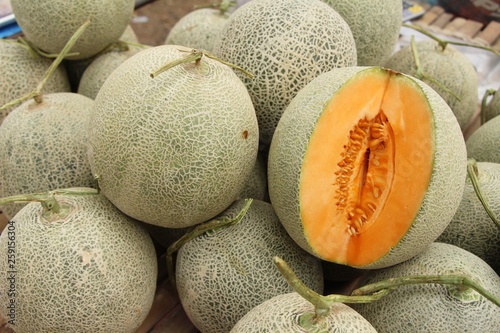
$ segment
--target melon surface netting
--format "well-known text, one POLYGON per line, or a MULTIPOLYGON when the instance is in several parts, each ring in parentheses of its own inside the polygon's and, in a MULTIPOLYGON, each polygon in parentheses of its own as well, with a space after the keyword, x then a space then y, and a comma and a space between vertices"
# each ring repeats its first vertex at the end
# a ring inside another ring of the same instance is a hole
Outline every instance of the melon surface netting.
POLYGON ((280 219, 291 235, 303 248, 325 260, 357 267, 374 268, 392 265, 412 257, 437 238, 450 221, 458 206, 463 192, 466 172, 466 159, 465 144, 458 124, 450 109, 441 97, 423 82, 399 73, 377 67, 365 68, 339 68, 321 75, 304 88, 294 99, 283 115, 270 147, 268 170, 268 179, 270 199, 280 219))

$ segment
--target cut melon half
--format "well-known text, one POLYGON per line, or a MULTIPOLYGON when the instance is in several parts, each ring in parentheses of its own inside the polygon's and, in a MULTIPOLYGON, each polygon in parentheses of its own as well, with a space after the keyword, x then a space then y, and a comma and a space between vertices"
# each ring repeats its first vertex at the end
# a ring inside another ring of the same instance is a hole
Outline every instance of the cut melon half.
POLYGON ((271 200, 280 219, 294 239, 308 251, 325 260, 357 267, 374 268, 389 266, 410 258, 436 239, 450 221, 459 204, 465 178, 466 158, 464 141, 459 126, 446 103, 422 82, 402 74, 376 67, 358 68, 334 70, 317 78, 296 97, 284 114, 272 142, 269 159, 269 187, 271 200))

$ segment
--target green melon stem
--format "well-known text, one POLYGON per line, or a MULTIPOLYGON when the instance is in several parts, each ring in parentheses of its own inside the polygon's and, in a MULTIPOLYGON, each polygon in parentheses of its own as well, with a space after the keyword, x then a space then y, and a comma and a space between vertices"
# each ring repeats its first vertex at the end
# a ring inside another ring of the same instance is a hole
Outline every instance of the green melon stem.
POLYGON ((492 210, 491 210, 487 201, 483 195, 479 184, 478 173, 477 163, 475 159, 469 158, 467 162, 467 170, 469 178, 470 179, 475 192, 479 200, 483 206, 486 212, 491 219, 497 226, 500 230, 500 223, 492 210))
MULTIPOLYGON (((181 64, 187 64, 185 63, 195 62, 195 64, 199 64, 203 56, 217 61, 232 68, 240 71, 251 78, 253 78, 253 74, 236 65, 230 63, 222 60, 218 58, 214 55, 206 51, 202 50, 192 49, 189 54, 185 57, 173 61, 165 65, 151 73, 150 74, 151 78, 155 78, 160 74, 172 68, 181 64)), ((190 51, 179 50, 182 52, 188 52, 190 51)))
POLYGON ((90 25, 91 21, 87 19, 76 31, 66 44, 60 53, 59 53, 46 72, 41 82, 37 86, 35 90, 21 97, 2 106, 0 110, 19 104, 29 99, 33 98, 37 103, 41 103, 43 101, 42 96, 42 91, 44 87, 48 81, 52 76, 54 72, 63 60, 68 54, 71 49, 89 25, 90 25))
POLYGON ((414 76, 419 79, 422 80, 426 80, 429 82, 433 83, 459 101, 461 100, 460 97, 444 85, 435 79, 431 76, 425 73, 421 64, 414 38, 412 35, 410 45, 416 68, 416 72, 414 76))
POLYGON ((495 95, 496 91, 495 89, 487 89, 483 96, 481 104, 481 112, 480 110, 481 117, 480 121, 481 125, 485 123, 486 121, 486 110, 487 102, 489 97, 495 95))
POLYGON ((404 23, 403 22, 402 26, 415 30, 438 42, 439 46, 444 50, 449 43, 453 45, 469 47, 481 49, 491 52, 500 57, 500 52, 490 47, 480 45, 454 41, 448 40, 444 40, 438 37, 427 30, 412 24, 404 23))
POLYGON ((190 231, 169 246, 166 253, 167 271, 169 278, 175 290, 176 290, 176 286, 174 269, 173 256, 183 245, 201 235, 205 233, 213 232, 225 228, 238 224, 241 221, 248 211, 253 201, 252 197, 245 200, 245 204, 239 213, 234 217, 222 216, 197 225, 194 229, 190 231))
POLYGON ((225 14, 229 9, 237 4, 237 2, 233 0, 223 0, 218 3, 213 3, 205 5, 197 5, 196 4, 195 9, 209 8, 219 9, 221 15, 225 15, 225 14))
MULTIPOLYGON (((22 45, 35 57, 54 58, 58 58, 56 57, 60 54, 55 54, 47 53, 40 49, 31 42, 23 37, 18 37, 18 42, 22 45)), ((68 53, 64 56, 66 57, 75 56, 79 54, 78 52, 74 52, 72 53, 68 53)))
POLYGON ((376 301, 389 294, 401 286, 419 284, 443 284, 456 286, 460 291, 465 292, 471 289, 477 292, 498 306, 500 306, 500 299, 484 288, 479 284, 465 276, 455 275, 406 276, 387 279, 366 285, 355 290, 349 295, 332 294, 328 295, 320 295, 306 286, 297 276, 284 260, 276 256, 272 260, 285 279, 294 290, 315 307, 315 314, 307 313, 302 314, 299 320, 300 325, 305 328, 312 327, 319 321, 330 313, 330 310, 334 303, 370 303, 376 301))

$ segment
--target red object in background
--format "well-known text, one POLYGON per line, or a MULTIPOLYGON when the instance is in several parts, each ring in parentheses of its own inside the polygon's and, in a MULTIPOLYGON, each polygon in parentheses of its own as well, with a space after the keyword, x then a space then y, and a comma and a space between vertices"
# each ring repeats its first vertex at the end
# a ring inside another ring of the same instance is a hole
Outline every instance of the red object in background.
POLYGON ((439 0, 439 5, 443 7, 446 11, 454 14, 458 16, 480 22, 486 25, 492 21, 500 21, 500 0, 439 0))

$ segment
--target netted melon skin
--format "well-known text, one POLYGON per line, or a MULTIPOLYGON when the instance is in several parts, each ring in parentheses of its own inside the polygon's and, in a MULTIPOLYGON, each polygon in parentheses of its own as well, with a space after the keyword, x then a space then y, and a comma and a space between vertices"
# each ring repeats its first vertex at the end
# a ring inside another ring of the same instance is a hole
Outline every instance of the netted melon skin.
MULTIPOLYGON (((153 301, 156 286, 157 262, 154 247, 150 237, 137 223, 120 212, 101 195, 65 196, 57 195, 58 202, 72 205, 74 209, 67 218, 49 222, 41 216, 43 212, 40 203, 30 203, 15 216, 6 231, 13 230, 15 239, 15 324, 10 326, 18 333, 38 333, 42 332, 65 333, 95 332, 110 333, 135 332, 148 313, 153 301)), ((7 260, 8 232, 3 232, 0 237, 0 254, 5 260, 0 260, 0 277, 6 282, 11 269, 7 260)), ((0 283, 0 313, 5 319, 10 319, 7 307, 11 299, 8 295, 9 283, 0 283)), ((74 189, 82 192, 90 189, 74 189)))
POLYGON ((392 54, 397 44, 402 23, 402 1, 396 0, 322 0, 336 10, 347 22, 353 34, 356 45, 358 66, 382 66, 389 58, 392 54))
POLYGON ((298 293, 294 292, 276 296, 269 300, 255 307, 236 324, 229 333, 286 333, 295 332, 299 333, 316 332, 334 333, 377 332, 373 326, 357 312, 350 307, 342 303, 336 303, 332 306, 328 315, 317 322, 313 327, 306 329, 299 324, 299 316, 306 313, 313 314, 315 310, 313 305, 303 298, 298 293))
POLYGON ((219 37, 219 35, 229 17, 229 14, 221 14, 220 9, 202 8, 193 11, 187 14, 177 21, 169 32, 165 41, 165 44, 181 45, 188 47, 212 52, 214 48, 215 43, 219 37))
MULTIPOLYGON (((500 273, 500 231, 488 215, 478 198, 475 192, 469 177, 467 177, 464 193, 459 207, 451 222, 436 241, 452 244, 462 248, 476 255, 485 261, 498 273, 500 273)), ((479 186, 484 197, 495 216, 500 216, 500 201, 495 199, 499 187, 500 189, 500 164, 485 162, 478 162, 477 165, 479 186)))
MULTIPOLYGON (((218 332, 228 332, 236 323, 243 316, 255 306, 277 295, 293 291, 273 264, 272 257, 278 256, 285 260, 307 286, 319 293, 323 292, 323 276, 320 262, 296 245, 283 228, 270 204, 255 199, 240 223, 210 234, 204 234, 183 245, 177 254, 176 275, 177 288, 182 305, 191 320, 199 330, 205 333, 218 332)), ((244 200, 239 200, 221 215, 235 217, 243 207, 244 200)))
POLYGON ((247 87, 254 103, 259 122, 260 138, 263 143, 269 144, 280 117, 287 105, 301 88, 318 75, 333 68, 340 67, 354 66, 357 62, 355 42, 348 24, 334 9, 319 0, 252 0, 232 13, 221 33, 214 50, 216 55, 251 72, 255 77, 250 79, 241 73, 237 73, 247 87))
POLYGON ((497 116, 500 115, 500 87, 499 87, 489 102, 486 106, 484 112, 485 112, 485 116, 487 121, 492 119, 497 116))
MULTIPOLYGON (((309 139, 317 121, 327 104, 337 91, 351 78, 360 71, 385 71, 385 69, 374 67, 352 67, 335 69, 321 75, 300 91, 285 111, 278 125, 270 147, 268 166, 268 183, 270 199, 281 221, 292 238, 303 248, 312 254, 319 256, 310 245, 305 235, 301 217, 301 208, 299 198, 299 188, 302 164, 308 147, 309 139)), ((421 150, 426 151, 434 147, 435 151, 432 174, 428 189, 413 223, 404 237, 384 256, 371 264, 357 268, 373 269, 390 266, 408 259, 422 251, 437 238, 451 220, 458 207, 464 190, 466 174, 466 153, 464 140, 459 126, 451 110, 440 96, 422 81, 404 76, 410 80, 414 80, 416 89, 422 90, 433 110, 434 126, 434 138, 429 138, 430 142, 416 142, 415 151, 421 150)), ((417 159, 416 155, 409 155, 407 162, 411 163, 413 158, 417 159)))
MULTIPOLYGON (((0 40, 0 78, 0 107, 23 96, 34 90, 42 80, 44 75, 51 64, 51 60, 33 55, 24 47, 20 43, 10 40, 0 40)), ((44 87, 43 93, 64 92, 70 92, 70 85, 66 71, 63 66, 58 66, 44 87)), ((3 121, 3 119, 17 106, 13 106, 0 111, 0 125, 3 121)))
MULTIPOLYGON (((364 317, 380 332, 390 333, 401 332, 415 333, 420 332, 496 332, 500 326, 500 308, 476 292, 471 290, 463 294, 462 298, 457 297, 457 291, 456 287, 433 284, 423 284, 402 287, 374 302, 367 304, 355 304, 351 306, 364 317)), ((383 279, 413 275, 426 275, 455 274, 464 275, 477 282, 496 297, 500 297, 500 277, 483 260, 467 251, 453 245, 437 242, 430 245, 428 249, 414 258, 395 266, 375 271, 364 284, 372 283, 383 279)))
POLYGON ((199 65, 191 63, 176 66, 162 73, 154 79, 149 74, 167 64, 189 55, 190 49, 174 45, 164 45, 141 51, 121 64, 108 78, 97 95, 91 118, 89 148, 89 159, 93 173, 100 177, 99 185, 103 193, 121 210, 130 216, 144 222, 165 227, 182 228, 206 221, 225 210, 239 195, 255 163, 258 149, 258 126, 254 108, 246 89, 231 68, 204 56, 199 65))
POLYGON ((250 175, 247 179, 245 186, 242 192, 240 193, 239 198, 245 199, 246 198, 251 198, 264 201, 268 201, 267 180, 267 170, 263 155, 263 153, 258 153, 254 166, 250 175))
MULTIPOLYGON (((79 186, 93 187, 95 183, 87 157, 86 150, 88 120, 94 101, 79 94, 63 92, 43 95, 43 102, 39 105, 33 100, 26 101, 10 113, 0 127, 0 197, 48 191, 60 188, 79 186)), ((2 210, 9 217, 13 217, 25 203, 3 205, 2 210)))
MULTIPOLYGON (((423 81, 434 89, 446 102, 452 110, 462 130, 465 130, 471 119, 478 108, 478 76, 476 71, 472 64, 466 56, 449 44, 444 51, 433 41, 419 41, 415 43, 422 71, 431 78, 422 78, 423 81), (431 81, 433 80, 439 82, 439 84, 431 81), (443 86, 450 90, 446 91, 443 86)), ((410 44, 392 55, 384 66, 403 73, 417 77, 417 68, 410 44)))
POLYGON ((484 162, 500 163, 500 115, 483 124, 475 131, 471 135, 466 141, 467 155, 469 158, 473 158, 477 161, 484 162))
POLYGON ((79 0, 75 1, 57 0, 39 0, 35 1, 27 0, 11 0, 12 9, 18 23, 22 30, 25 37, 39 48, 49 53, 59 53, 78 28, 89 18, 91 23, 72 48, 71 51, 80 53, 70 58, 74 59, 83 59, 93 56, 102 50, 108 45, 118 40, 131 20, 135 4, 134 0, 79 0))

